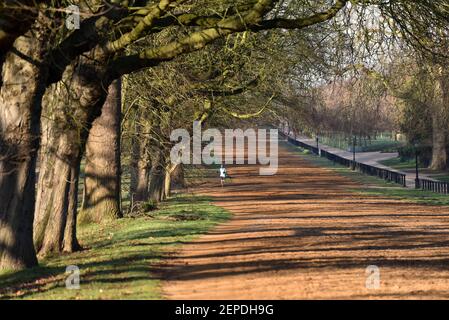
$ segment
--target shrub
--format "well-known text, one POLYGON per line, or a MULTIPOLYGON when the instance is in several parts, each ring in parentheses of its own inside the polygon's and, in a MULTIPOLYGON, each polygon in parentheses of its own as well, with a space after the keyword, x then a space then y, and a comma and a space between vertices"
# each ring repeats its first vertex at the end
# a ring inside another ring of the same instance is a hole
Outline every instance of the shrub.
POLYGON ((148 212, 153 211, 158 209, 158 205, 156 201, 152 200, 149 200, 143 203, 141 208, 144 212, 148 212))
MULTIPOLYGON (((419 161, 421 165, 428 167, 430 164, 432 156, 432 147, 430 146, 420 146, 419 148, 418 146, 419 161)), ((415 157, 415 147, 411 145, 407 145, 398 149, 399 155, 401 159, 401 161, 405 162, 405 161, 414 159, 415 157)))

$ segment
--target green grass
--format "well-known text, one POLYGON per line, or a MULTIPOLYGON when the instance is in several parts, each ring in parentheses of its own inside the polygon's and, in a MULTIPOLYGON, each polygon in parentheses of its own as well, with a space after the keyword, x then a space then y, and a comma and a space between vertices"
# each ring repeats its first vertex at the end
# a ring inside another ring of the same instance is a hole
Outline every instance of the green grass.
MULTIPOLYGON (((387 138, 377 138, 379 139, 368 141, 370 140, 363 141, 357 140, 357 149, 361 152, 397 152, 398 148, 403 144, 398 141, 391 140, 387 138)), ((348 151, 352 146, 352 141, 348 141, 344 136, 338 135, 334 135, 332 136, 324 136, 320 137, 320 141, 324 144, 332 147, 348 151)))
MULTIPOLYGON (((404 160, 399 157, 398 158, 390 159, 379 162, 386 166, 388 166, 394 169, 403 171, 407 172, 414 171, 416 167, 416 160, 404 160)), ((449 173, 446 171, 433 171, 419 164, 419 171, 423 174, 429 175, 433 179, 444 182, 449 182, 449 173)))
POLYGON ((449 176, 446 172, 445 174, 437 175, 432 176, 432 178, 437 180, 440 181, 445 182, 449 182, 449 176))
MULTIPOLYGON (((382 161, 378 162, 381 164, 399 170, 411 170, 415 169, 416 163, 415 159, 411 160, 404 160, 399 157, 382 161)), ((419 166, 420 168, 423 166, 419 166)))
POLYGON ((164 254, 204 233, 217 224, 225 221, 231 217, 228 212, 211 204, 207 197, 184 195, 176 197, 161 205, 160 210, 135 218, 123 218, 104 225, 88 225, 79 229, 79 239, 85 250, 80 252, 50 257, 40 262, 40 266, 32 269, 18 272, 0 272, 0 298, 7 299, 15 298, 24 299, 161 299, 160 281, 154 273, 154 265, 161 261, 164 254), (66 277, 65 270, 68 265, 75 265, 80 268, 81 278, 81 288, 77 290, 66 289, 65 284, 66 277))
POLYGON ((306 160, 320 167, 329 169, 340 175, 348 178, 355 182, 360 183, 360 187, 350 190, 356 193, 374 195, 392 198, 404 201, 422 204, 444 206, 449 206, 449 196, 441 194, 425 191, 402 187, 396 184, 388 182, 379 178, 366 175, 360 173, 343 166, 336 164, 325 158, 321 158, 304 151, 304 150, 286 143, 282 143, 285 145, 291 150, 301 155, 306 160))
POLYGON ((362 152, 397 152, 399 147, 403 144, 402 143, 397 141, 385 140, 372 140, 371 142, 366 145, 362 145, 362 152))

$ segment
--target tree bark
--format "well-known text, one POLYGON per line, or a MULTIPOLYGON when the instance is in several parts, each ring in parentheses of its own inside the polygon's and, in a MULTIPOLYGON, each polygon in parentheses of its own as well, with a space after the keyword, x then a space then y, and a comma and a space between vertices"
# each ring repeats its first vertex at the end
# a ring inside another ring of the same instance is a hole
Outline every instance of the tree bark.
POLYGON ((174 165, 170 163, 166 166, 164 185, 164 198, 167 199, 171 196, 172 188, 172 184, 176 184, 184 186, 185 184, 183 173, 182 164, 178 164, 174 165))
POLYGON ((164 198, 164 191, 165 171, 166 173, 165 166, 165 162, 163 158, 162 151, 159 151, 151 170, 150 186, 149 193, 149 200, 156 202, 161 202, 164 198))
POLYGON ((151 175, 150 185, 149 198, 150 201, 159 202, 163 201, 164 193, 164 173, 163 168, 153 168, 155 169, 153 173, 151 175))
POLYGON ((437 66, 438 82, 438 88, 437 92, 439 96, 434 104, 432 112, 432 137, 433 141, 432 152, 432 159, 430 169, 435 170, 445 170, 447 167, 447 127, 448 123, 447 118, 447 108, 449 105, 449 75, 444 66, 437 66))
POLYGON ((442 120, 439 115, 434 113, 432 116, 432 130, 433 134, 432 137, 433 141, 432 150, 432 161, 429 169, 436 170, 445 170, 447 166, 447 157, 446 142, 447 144, 446 135, 447 135, 445 122, 442 120))
POLYGON ((52 116, 48 123, 49 145, 57 147, 53 150, 49 148, 41 151, 41 161, 42 165, 38 185, 38 195, 41 197, 37 203, 35 214, 36 218, 34 225, 34 238, 35 246, 41 256, 63 251, 71 252, 79 249, 75 234, 76 228, 77 189, 80 160, 92 122, 99 116, 107 93, 103 88, 108 87, 109 83, 105 77, 105 57, 100 50, 94 49, 88 55, 81 57, 70 65, 64 72, 63 79, 47 90, 44 100, 45 108, 51 110, 47 112, 52 116), (41 188, 50 188, 51 192, 47 192, 41 188))
POLYGON ((151 160, 149 148, 150 141, 147 135, 142 135, 140 125, 136 125, 136 132, 133 138, 131 169, 132 170, 131 179, 131 195, 134 202, 140 202, 147 201, 149 197, 149 190, 151 166, 151 160))
POLYGON ((108 96, 103 107, 101 116, 95 120, 89 133, 89 137, 86 146, 86 159, 84 189, 84 196, 82 210, 79 215, 79 223, 99 223, 116 219, 121 217, 121 185, 120 187, 121 177, 120 146, 121 130, 121 90, 120 80, 116 80, 109 87, 108 96))
POLYGON ((132 136, 131 139, 131 149, 130 166, 129 171, 130 169, 130 195, 129 193, 130 200, 134 199, 137 191, 138 177, 138 169, 137 169, 140 153, 140 148, 139 141, 136 136, 132 136))
POLYGON ((56 150, 52 151, 51 148, 42 149, 40 159, 42 164, 40 173, 37 193, 40 198, 36 203, 36 218, 34 224, 34 241, 35 247, 39 254, 44 256, 49 254, 63 251, 70 252, 79 249, 79 245, 72 232, 76 231, 76 216, 78 184, 78 179, 81 156, 82 142, 80 141, 79 130, 67 129, 62 132, 58 130, 51 131, 60 133, 51 139, 55 144, 56 150), (71 239, 65 239, 66 233, 71 239), (71 228, 67 227, 71 224, 71 228))
POLYGON ((48 34, 37 22, 30 31, 16 39, 13 46, 13 50, 6 55, 2 68, 0 96, 0 269, 21 269, 37 265, 36 253, 33 244, 33 235, 32 231, 35 197, 35 175, 37 152, 39 144, 41 101, 44 92, 47 73, 47 65, 43 63, 45 59, 46 45, 48 34))
POLYGON ((74 180, 70 185, 68 193, 69 203, 67 220, 64 232, 63 243, 63 252, 72 252, 80 250, 81 248, 76 236, 77 223, 78 197, 78 188, 80 167, 81 159, 81 155, 80 155, 75 166, 71 167, 70 179, 74 180))
POLYGON ((134 200, 140 202, 148 200, 149 194, 150 177, 151 167, 151 161, 149 156, 147 152, 143 151, 144 153, 138 162, 137 169, 137 179, 136 190, 134 200))
POLYGON ((185 178, 184 170, 184 166, 182 164, 178 164, 174 169, 172 173, 172 179, 171 177, 172 183, 172 184, 180 188, 185 188, 187 185, 185 178))
POLYGON ((170 163, 169 166, 168 164, 165 171, 164 182, 164 190, 163 199, 167 199, 170 197, 171 193, 171 175, 173 171, 174 168, 173 168, 170 163))

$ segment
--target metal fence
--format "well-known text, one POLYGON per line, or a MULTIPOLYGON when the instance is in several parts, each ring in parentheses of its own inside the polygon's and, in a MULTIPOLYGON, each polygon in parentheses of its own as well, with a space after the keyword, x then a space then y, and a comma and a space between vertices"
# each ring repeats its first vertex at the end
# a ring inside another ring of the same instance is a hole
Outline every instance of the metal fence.
MULTIPOLYGON (((315 154, 328 159, 329 160, 344 166, 349 167, 362 173, 368 175, 377 177, 383 179, 387 181, 396 183, 406 187, 406 174, 377 167, 353 161, 342 157, 324 150, 320 150, 316 147, 307 144, 297 140, 280 132, 280 135, 288 139, 288 142, 294 145, 310 151, 315 154)), ((447 188, 449 184, 446 184, 446 193, 449 189, 447 188)), ((424 185, 428 185, 425 182, 424 185)), ((433 187, 440 188, 435 186, 433 187)))
POLYGON ((383 179, 387 181, 402 185, 404 187, 406 187, 406 174, 401 173, 369 165, 357 162, 356 161, 355 170, 371 176, 375 176, 379 178, 383 179))
POLYGON ((445 182, 431 180, 423 179, 418 179, 416 182, 416 188, 437 193, 445 194, 449 194, 449 183, 445 182))

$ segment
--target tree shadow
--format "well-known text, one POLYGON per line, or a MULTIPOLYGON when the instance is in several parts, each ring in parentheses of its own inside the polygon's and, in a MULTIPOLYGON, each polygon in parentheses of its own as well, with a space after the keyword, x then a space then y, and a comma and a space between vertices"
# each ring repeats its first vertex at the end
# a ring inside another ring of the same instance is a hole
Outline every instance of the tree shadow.
MULTIPOLYGON (((25 270, 0 274, 0 299, 29 298, 36 293, 45 293, 57 289, 65 290, 65 281, 69 274, 66 274, 66 265, 76 265, 81 271, 81 286, 87 287, 117 284, 132 286, 135 281, 155 281, 152 264, 164 257, 166 252, 170 252, 178 245, 184 243, 182 239, 189 239, 205 232, 205 226, 189 222, 175 221, 171 223, 165 223, 160 226, 151 228, 132 228, 128 230, 118 230, 111 239, 106 237, 98 239, 93 238, 91 242, 87 243, 90 247, 83 251, 71 254, 55 255, 44 260, 40 266, 25 270)), ((171 209, 160 214, 170 216, 172 207, 188 205, 192 200, 182 197, 171 200, 171 209)), ((197 200, 208 202, 206 197, 198 197, 197 200)), ((220 221, 222 217, 217 214, 213 219, 220 221)), ((200 206, 199 213, 206 215, 208 210, 202 211, 200 206)), ((149 224, 154 220, 149 218, 149 224)))

